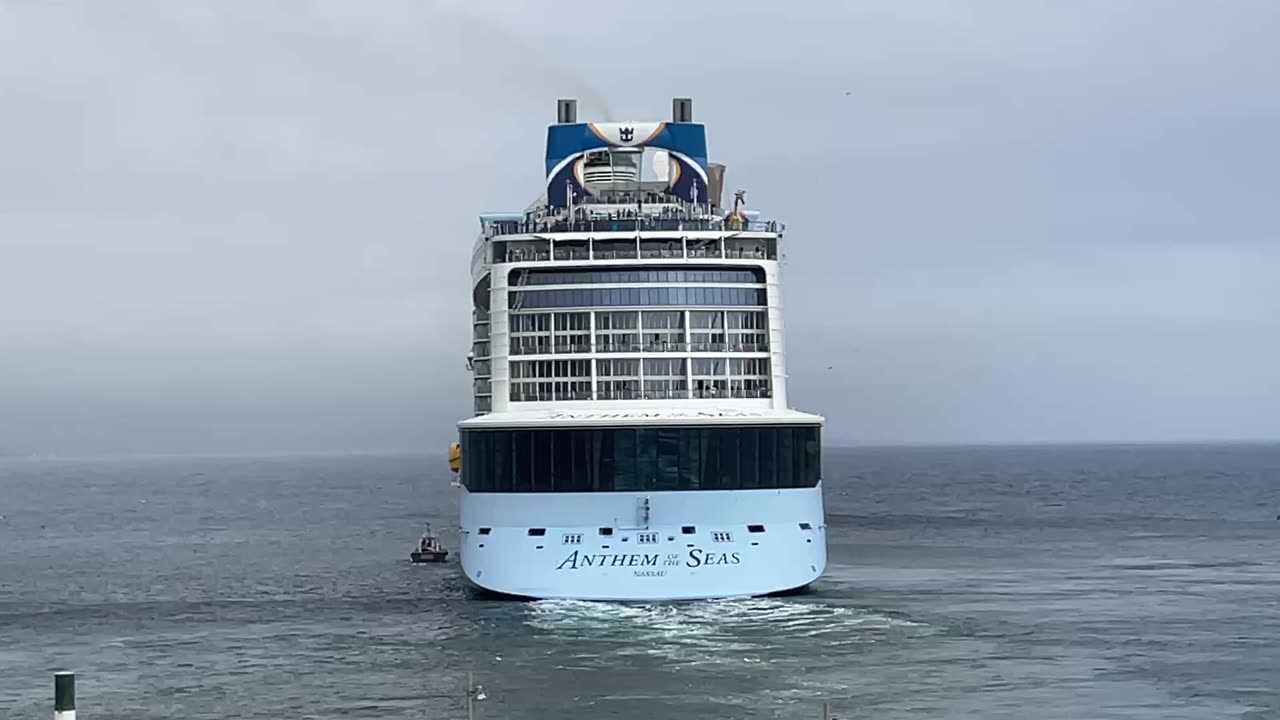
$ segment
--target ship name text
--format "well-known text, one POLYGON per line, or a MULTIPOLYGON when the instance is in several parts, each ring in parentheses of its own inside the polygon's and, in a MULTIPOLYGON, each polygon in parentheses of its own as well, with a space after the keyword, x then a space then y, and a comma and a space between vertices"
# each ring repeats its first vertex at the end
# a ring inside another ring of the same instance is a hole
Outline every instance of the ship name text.
POLYGON ((684 556, 677 553, 664 554, 658 553, 594 553, 574 550, 554 569, 559 570, 578 570, 588 568, 636 568, 635 576, 643 577, 661 577, 666 575, 666 568, 682 566, 689 568, 736 565, 741 563, 740 552, 712 552, 697 548, 690 548, 684 556))

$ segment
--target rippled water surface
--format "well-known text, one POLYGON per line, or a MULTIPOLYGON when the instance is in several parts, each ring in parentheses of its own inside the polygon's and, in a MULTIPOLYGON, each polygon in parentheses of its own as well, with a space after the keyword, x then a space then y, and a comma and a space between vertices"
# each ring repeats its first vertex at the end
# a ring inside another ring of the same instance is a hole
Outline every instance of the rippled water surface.
POLYGON ((454 567, 411 566, 406 557, 424 519, 450 527, 457 504, 439 457, 382 456, 84 461, 0 460, 0 718, 38 718, 51 711, 51 670, 69 666, 79 671, 80 714, 86 718, 465 717, 461 699, 468 670, 486 687, 477 718, 817 718, 828 700, 842 718, 1276 718, 1280 708, 1280 446, 829 450, 825 457, 832 563, 809 595, 791 598, 653 605, 477 600, 462 587, 454 567))

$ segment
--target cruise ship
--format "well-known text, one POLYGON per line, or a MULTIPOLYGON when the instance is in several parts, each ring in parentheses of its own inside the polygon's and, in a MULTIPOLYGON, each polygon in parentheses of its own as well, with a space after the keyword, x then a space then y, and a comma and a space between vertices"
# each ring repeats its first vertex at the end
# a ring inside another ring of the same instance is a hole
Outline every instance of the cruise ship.
POLYGON ((474 416, 459 423, 461 566, 468 582, 486 591, 523 598, 628 601, 686 600, 769 595, 804 589, 825 571, 826 544, 820 461, 822 417, 788 408, 780 268, 782 225, 747 208, 743 191, 723 200, 725 165, 708 162, 705 127, 693 121, 691 99, 676 98, 670 122, 578 122, 576 100, 558 100, 556 123, 547 128, 543 195, 523 212, 482 215, 472 258, 474 416))

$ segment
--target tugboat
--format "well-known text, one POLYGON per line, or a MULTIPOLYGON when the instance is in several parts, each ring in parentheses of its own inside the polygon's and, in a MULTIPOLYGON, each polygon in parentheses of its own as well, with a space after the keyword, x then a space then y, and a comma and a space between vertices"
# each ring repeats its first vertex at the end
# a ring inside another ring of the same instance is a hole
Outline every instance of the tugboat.
POLYGON ((448 550, 444 548, 437 537, 433 534, 428 526, 420 539, 417 547, 410 555, 412 563, 442 563, 447 562, 448 550))

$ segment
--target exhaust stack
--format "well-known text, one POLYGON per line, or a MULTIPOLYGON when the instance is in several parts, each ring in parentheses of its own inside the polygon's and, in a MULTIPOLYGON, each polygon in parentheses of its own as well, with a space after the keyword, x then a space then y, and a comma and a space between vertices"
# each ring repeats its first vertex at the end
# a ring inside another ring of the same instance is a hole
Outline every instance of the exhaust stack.
POLYGON ((674 98, 672 105, 672 121, 678 123, 689 123, 693 122, 692 104, 692 98, 674 98))
POLYGON ((557 102, 557 124, 573 124, 577 122, 577 100, 571 99, 559 99, 557 102))

